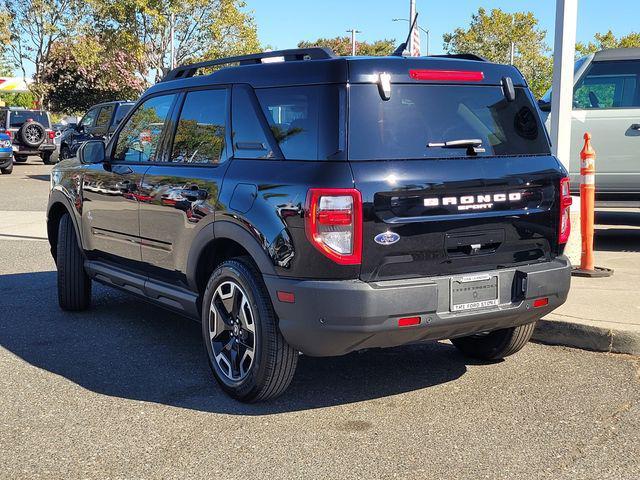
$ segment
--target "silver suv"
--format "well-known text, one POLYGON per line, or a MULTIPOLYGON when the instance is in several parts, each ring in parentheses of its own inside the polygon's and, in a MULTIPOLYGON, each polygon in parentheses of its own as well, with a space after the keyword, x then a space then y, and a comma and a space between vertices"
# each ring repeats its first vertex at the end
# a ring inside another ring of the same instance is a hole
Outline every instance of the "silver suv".
MULTIPOLYGON (((598 205, 605 206, 628 205, 630 201, 640 204, 640 48, 604 50, 581 58, 576 61, 572 121, 572 141, 570 167, 572 189, 579 189, 579 155, 583 145, 583 134, 588 131, 592 134, 594 147, 597 153, 596 166, 596 182, 598 205)), ((550 111, 551 89, 538 102, 544 113, 550 111)), ((550 119, 546 118, 546 127, 550 129, 550 119)))

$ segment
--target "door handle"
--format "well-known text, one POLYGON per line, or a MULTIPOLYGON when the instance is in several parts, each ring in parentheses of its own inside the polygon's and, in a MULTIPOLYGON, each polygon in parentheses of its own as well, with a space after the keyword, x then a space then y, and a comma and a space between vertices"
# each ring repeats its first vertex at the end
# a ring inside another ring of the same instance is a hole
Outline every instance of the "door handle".
POLYGON ((193 186, 182 189, 181 193, 187 200, 192 201, 204 200, 208 198, 209 192, 206 190, 200 189, 196 186, 193 186))
POLYGON ((640 124, 633 124, 629 127, 633 130, 635 130, 640 131, 640 124))

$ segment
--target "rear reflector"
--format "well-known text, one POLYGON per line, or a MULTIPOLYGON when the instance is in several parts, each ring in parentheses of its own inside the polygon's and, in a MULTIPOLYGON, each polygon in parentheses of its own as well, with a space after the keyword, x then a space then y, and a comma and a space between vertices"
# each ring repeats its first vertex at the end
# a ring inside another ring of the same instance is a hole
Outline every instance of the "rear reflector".
POLYGON ((426 81, 448 81, 471 82, 478 82, 484 80, 484 73, 481 71, 462 71, 440 70, 419 70, 411 69, 409 72, 411 78, 415 80, 426 81))
POLYGON ((49 139, 54 139, 55 137, 55 132, 53 131, 49 131, 48 133, 49 139))
POLYGON ((542 298, 541 298, 534 300, 533 305, 534 308, 538 308, 540 307, 547 306, 549 302, 549 301, 548 297, 544 297, 542 298))
POLYGON ((277 291, 277 297, 280 302, 287 303, 295 303, 295 297, 294 293, 281 291, 277 291))
POLYGON ((559 215, 558 238, 558 243, 563 244, 567 243, 571 232, 570 209, 572 203, 572 199, 570 192, 569 177, 565 177, 560 180, 559 189, 559 215))
POLYGON ((404 327, 418 325, 420 324, 421 319, 418 315, 417 317, 410 317, 400 318, 398 321, 398 326, 400 327, 404 327))

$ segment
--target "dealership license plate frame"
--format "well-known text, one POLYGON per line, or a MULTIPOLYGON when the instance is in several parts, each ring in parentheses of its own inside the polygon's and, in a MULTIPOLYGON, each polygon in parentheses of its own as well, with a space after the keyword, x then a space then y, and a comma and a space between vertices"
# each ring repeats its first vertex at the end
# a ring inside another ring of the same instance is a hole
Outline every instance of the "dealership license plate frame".
POLYGON ((485 274, 458 276, 450 278, 450 311, 453 313, 459 313, 486 309, 490 309, 499 305, 500 289, 500 281, 499 276, 496 272, 495 274, 485 274), (471 302, 455 303, 454 292, 454 287, 456 283, 461 284, 468 284, 472 287, 475 286, 484 288, 486 281, 495 280, 495 298, 483 299, 471 302))

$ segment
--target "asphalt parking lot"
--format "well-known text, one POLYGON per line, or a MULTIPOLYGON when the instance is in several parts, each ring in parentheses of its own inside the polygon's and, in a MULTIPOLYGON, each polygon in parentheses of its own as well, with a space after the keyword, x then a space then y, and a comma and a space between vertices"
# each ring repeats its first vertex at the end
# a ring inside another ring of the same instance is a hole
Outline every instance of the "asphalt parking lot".
MULTIPOLYGON (((491 364, 468 361, 446 342, 354 354, 330 359, 301 358, 294 382, 285 395, 272 403, 246 406, 228 399, 215 385, 209 373, 196 324, 125 295, 94 284, 93 308, 82 314, 63 313, 57 307, 54 265, 46 241, 30 230, 29 235, 0 234, 0 432, 0 479, 55 478, 142 479, 151 478, 307 478, 534 479, 637 479, 640 475, 640 358, 532 344, 506 361, 491 364)), ((0 212, 22 212, 32 219, 45 209, 49 167, 31 161, 15 167, 13 175, 0 177, 0 212)))

